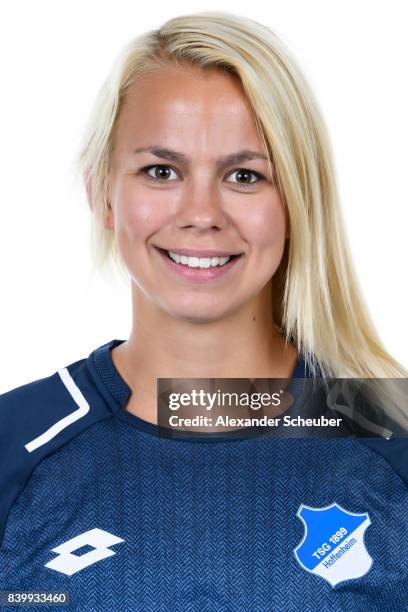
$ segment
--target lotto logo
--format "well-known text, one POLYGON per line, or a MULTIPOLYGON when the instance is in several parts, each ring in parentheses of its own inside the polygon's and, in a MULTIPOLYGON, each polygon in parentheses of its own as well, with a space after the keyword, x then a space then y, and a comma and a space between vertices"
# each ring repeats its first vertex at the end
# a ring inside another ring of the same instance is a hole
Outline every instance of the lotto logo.
POLYGON ((124 542, 124 540, 101 529, 95 528, 81 534, 56 547, 51 551, 60 555, 44 565, 46 567, 70 576, 91 565, 99 561, 116 554, 116 553, 108 547, 124 542), (92 547, 92 550, 79 554, 73 554, 83 547, 92 547))

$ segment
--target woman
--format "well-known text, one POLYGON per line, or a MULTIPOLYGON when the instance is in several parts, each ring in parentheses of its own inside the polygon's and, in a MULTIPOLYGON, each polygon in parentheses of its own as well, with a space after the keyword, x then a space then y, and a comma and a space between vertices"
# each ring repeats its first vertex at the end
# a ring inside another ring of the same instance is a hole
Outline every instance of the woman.
MULTIPOLYGON (((219 12, 178 17, 129 43, 100 91, 79 158, 94 219, 99 260, 113 259, 123 265, 131 281, 133 318, 129 339, 111 341, 52 375, 1 396, 3 490, 1 510, 0 590, 68 593, 72 610, 259 610, 408 610, 408 481, 406 440, 344 438, 324 439, 274 437, 175 439, 157 436, 157 378, 289 378, 321 376, 383 378, 405 377, 407 373, 382 347, 359 295, 338 206, 327 132, 310 89, 283 43, 267 28, 250 20, 219 12)), ((404 426, 407 414, 394 410, 392 419, 404 426)))

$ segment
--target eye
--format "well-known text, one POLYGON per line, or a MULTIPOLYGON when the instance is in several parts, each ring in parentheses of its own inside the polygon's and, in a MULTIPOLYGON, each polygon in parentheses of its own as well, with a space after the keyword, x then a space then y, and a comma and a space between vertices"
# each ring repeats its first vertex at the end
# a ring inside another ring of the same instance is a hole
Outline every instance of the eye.
POLYGON ((246 169, 242 168, 234 171, 229 176, 237 175, 238 181, 228 181, 235 183, 241 187, 241 186, 245 188, 253 185, 264 179, 264 178, 260 173, 246 169), (255 176, 255 180, 251 179, 255 176))
POLYGON ((159 181, 164 182, 168 181, 169 177, 172 173, 177 176, 174 170, 170 167, 166 165, 151 165, 143 168, 140 170, 148 176, 148 178, 154 181, 159 181))
MULTIPOLYGON (((146 174, 148 178, 154 182, 168 182, 177 179, 177 174, 174 169, 167 165, 161 164, 147 166, 141 169, 142 173, 146 174)), ((229 176, 237 175, 238 181, 228 181, 236 184, 240 187, 249 188, 265 178, 260 173, 243 168, 233 171, 229 176)))

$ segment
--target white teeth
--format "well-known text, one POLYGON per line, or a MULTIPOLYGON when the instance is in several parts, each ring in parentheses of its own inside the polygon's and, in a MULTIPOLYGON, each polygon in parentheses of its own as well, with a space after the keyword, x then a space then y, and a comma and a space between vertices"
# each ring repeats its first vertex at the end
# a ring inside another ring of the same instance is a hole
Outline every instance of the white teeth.
POLYGON ((200 258, 187 256, 178 254, 173 252, 167 251, 171 259, 177 263, 180 263, 189 267, 209 268, 210 267, 222 266, 230 260, 230 256, 226 257, 222 257, 200 258))

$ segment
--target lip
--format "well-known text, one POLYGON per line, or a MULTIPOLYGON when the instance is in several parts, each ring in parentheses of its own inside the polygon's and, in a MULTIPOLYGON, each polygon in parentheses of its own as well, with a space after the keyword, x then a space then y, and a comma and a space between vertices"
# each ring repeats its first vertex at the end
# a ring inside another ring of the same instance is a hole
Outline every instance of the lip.
POLYGON ((229 274, 232 269, 237 266, 242 259, 242 254, 236 257, 234 257, 228 262, 222 266, 218 266, 206 268, 191 268, 186 265, 176 263, 164 252, 166 251, 155 246, 155 250, 169 271, 175 274, 180 278, 195 282, 206 282, 216 280, 229 274))
POLYGON ((240 255, 243 253, 232 252, 234 251, 211 250, 207 250, 179 248, 174 248, 155 247, 160 250, 164 250, 179 254, 188 256, 193 257, 203 258, 208 257, 225 257, 233 255, 240 255))

